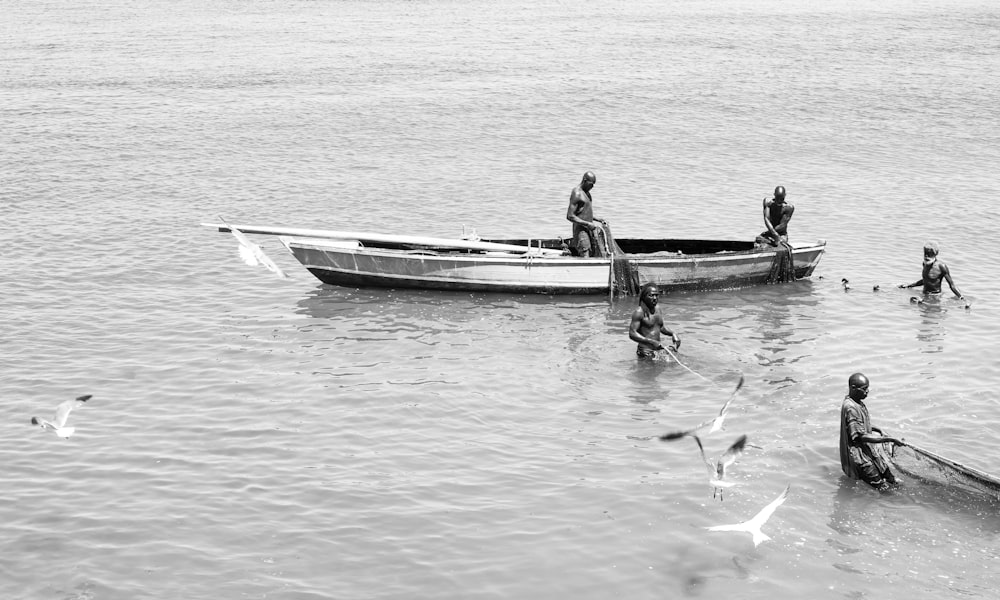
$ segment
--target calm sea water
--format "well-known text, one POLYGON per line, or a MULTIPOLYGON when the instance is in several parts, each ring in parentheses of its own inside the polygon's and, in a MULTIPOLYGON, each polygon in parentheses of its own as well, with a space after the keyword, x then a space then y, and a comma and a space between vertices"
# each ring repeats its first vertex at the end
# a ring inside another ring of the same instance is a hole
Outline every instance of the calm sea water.
POLYGON ((1000 142, 1000 8, 988 1, 795 2, 334 2, 71 2, 1 2, 0 105, 0 240, 1 394, 0 597, 32 599, 359 598, 992 597, 1000 581, 1000 511, 981 498, 912 481, 885 497, 841 478, 837 451, 839 405, 852 371, 870 375, 873 421, 890 432, 987 471, 1000 472, 997 267, 1000 142), (221 216, 236 222, 454 236, 468 225, 484 236, 567 235, 567 194, 588 168, 598 172, 594 206, 619 237, 751 237, 761 229, 760 200, 780 183, 797 209, 791 229, 796 240, 827 239, 829 249, 812 279, 784 286, 662 296, 668 321, 683 337, 681 364, 637 364, 625 329, 636 301, 345 289, 321 285, 269 238, 257 240, 293 276, 285 281, 240 262, 234 239, 198 225, 221 216), (724 502, 713 500, 694 443, 663 444, 655 436, 714 415, 743 373, 746 379, 723 432, 705 439, 715 455, 743 432, 753 445, 736 465, 724 502), (972 309, 947 295, 938 303, 915 306, 896 284, 918 279, 922 243, 936 239, 972 309), (707 532, 704 527, 748 519, 790 483, 789 497, 764 528, 773 539, 754 549, 748 535, 707 532), (28 425, 61 401, 86 392, 95 397, 71 416, 78 434, 65 441, 28 425))

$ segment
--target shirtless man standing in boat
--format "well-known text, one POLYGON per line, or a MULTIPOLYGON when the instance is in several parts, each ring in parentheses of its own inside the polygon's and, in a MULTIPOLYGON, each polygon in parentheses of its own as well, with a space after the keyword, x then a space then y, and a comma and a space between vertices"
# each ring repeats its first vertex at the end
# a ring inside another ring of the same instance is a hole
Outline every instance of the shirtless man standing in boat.
POLYGON ((899 288, 910 288, 922 285, 924 294, 940 294, 943 280, 947 282, 953 293, 960 299, 965 299, 954 283, 948 266, 938 259, 939 247, 937 243, 932 241, 925 244, 922 272, 922 278, 910 284, 900 284, 899 288))
POLYGON ((794 211, 794 206, 784 200, 786 194, 784 186, 777 186, 774 191, 774 197, 763 199, 763 216, 767 230, 761 233, 756 239, 756 244, 776 246, 781 242, 787 243, 788 237, 787 228, 794 211))
POLYGON ((600 256, 599 246, 596 242, 595 229, 600 227, 606 221, 593 217, 592 197, 590 191, 596 182, 596 174, 589 170, 583 176, 581 183, 572 190, 570 197, 566 219, 573 223, 573 236, 572 245, 579 257, 600 256))
POLYGON ((674 349, 679 348, 681 341, 678 335, 667 328, 658 309, 658 302, 659 290, 655 284, 648 283, 642 287, 639 297, 639 305, 632 314, 629 330, 629 338, 638 343, 636 353, 639 358, 649 359, 655 357, 655 352, 664 348, 661 342, 661 333, 671 336, 674 349))

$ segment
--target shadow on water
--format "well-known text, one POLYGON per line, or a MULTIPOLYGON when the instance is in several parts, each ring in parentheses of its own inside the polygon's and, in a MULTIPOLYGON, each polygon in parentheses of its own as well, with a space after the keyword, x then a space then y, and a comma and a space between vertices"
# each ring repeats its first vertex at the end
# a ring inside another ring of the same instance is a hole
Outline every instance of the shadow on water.
POLYGON ((608 304, 599 298, 588 296, 560 296, 496 294, 427 290, 349 288, 327 285, 323 285, 307 292, 297 304, 297 313, 315 319, 325 320, 341 318, 345 315, 363 314, 367 310, 378 309, 382 311, 391 310, 394 314, 417 317, 422 319, 460 322, 479 318, 495 310, 510 311, 526 307, 558 309, 603 308, 608 304))
POLYGON ((721 384, 728 379, 727 372, 764 367, 763 375, 768 384, 783 387, 796 383, 800 378, 788 367, 808 354, 813 343, 826 334, 823 311, 824 299, 822 286, 808 279, 789 283, 707 293, 699 296, 680 296, 672 306, 683 331, 690 331, 699 338, 691 345, 691 354, 685 364, 721 384), (700 347, 708 345, 710 352, 700 347))
POLYGON ((921 318, 920 325, 916 332, 916 339, 923 344, 921 348, 921 353, 939 353, 944 351, 943 345, 947 330, 943 323, 948 317, 949 309, 938 294, 918 297, 911 297, 911 303, 915 304, 921 318), (918 299, 915 303, 914 298, 918 299))
POLYGON ((647 405, 655 401, 669 399, 672 387, 671 380, 672 376, 678 374, 681 370, 678 364, 671 359, 666 352, 657 352, 656 358, 640 358, 636 356, 632 356, 632 362, 627 371, 626 376, 631 385, 627 397, 633 403, 647 405))

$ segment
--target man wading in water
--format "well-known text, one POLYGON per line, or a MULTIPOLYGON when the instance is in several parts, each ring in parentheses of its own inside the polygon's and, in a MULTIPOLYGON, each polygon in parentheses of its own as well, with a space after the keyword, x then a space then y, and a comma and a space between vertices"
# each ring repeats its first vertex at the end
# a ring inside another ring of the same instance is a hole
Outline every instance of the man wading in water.
POLYGON ((852 479, 861 479, 879 491, 885 491, 897 482, 888 465, 882 445, 886 443, 901 444, 898 439, 882 435, 881 429, 871 427, 869 412, 863 400, 867 397, 870 384, 868 378, 861 373, 855 373, 849 377, 849 393, 843 400, 841 412, 840 455, 843 473, 852 479))
POLYGON ((655 357, 655 352, 665 347, 660 343, 661 333, 671 336, 673 346, 676 350, 682 344, 679 336, 667 328, 658 309, 658 302, 659 290, 655 284, 648 283, 642 287, 639 297, 639 305, 632 314, 629 330, 629 338, 638 343, 636 354, 640 358, 649 359, 655 357))
POLYGON ((922 285, 924 294, 940 294, 943 280, 947 282, 952 292, 960 299, 964 299, 963 295, 955 285, 948 267, 943 261, 938 260, 939 247, 936 242, 927 242, 924 247, 924 257, 922 271, 922 278, 911 284, 901 284, 899 288, 910 288, 922 285))

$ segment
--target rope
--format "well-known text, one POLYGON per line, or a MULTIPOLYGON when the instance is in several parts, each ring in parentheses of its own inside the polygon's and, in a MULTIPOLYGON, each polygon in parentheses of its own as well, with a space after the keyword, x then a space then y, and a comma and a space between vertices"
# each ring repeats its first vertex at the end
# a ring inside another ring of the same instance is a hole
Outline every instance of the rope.
POLYGON ((664 350, 682 367, 693 374, 710 383, 711 383, 717 387, 721 387, 713 381, 691 369, 681 362, 676 355, 671 351, 669 347, 664 346, 664 350))

